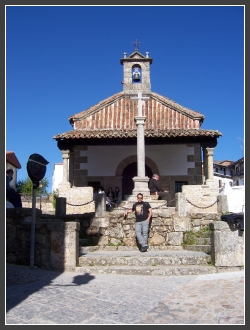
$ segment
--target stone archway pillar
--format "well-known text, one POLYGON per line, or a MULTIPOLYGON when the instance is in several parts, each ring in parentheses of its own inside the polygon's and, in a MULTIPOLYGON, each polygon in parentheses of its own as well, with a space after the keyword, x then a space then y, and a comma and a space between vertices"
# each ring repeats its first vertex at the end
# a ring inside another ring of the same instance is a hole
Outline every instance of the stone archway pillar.
POLYGON ((58 185, 59 189, 59 190, 63 190, 71 188, 71 185, 69 181, 69 177, 68 173, 69 169, 69 163, 68 165, 69 155, 70 151, 68 150, 62 150, 63 166, 63 181, 58 185))
MULTIPOLYGON (((206 185, 215 188, 213 189, 218 189, 218 181, 214 178, 213 171, 213 162, 214 148, 208 148, 208 146, 205 150, 205 154, 206 172, 205 183, 206 185)), ((218 192, 219 194, 219 191, 218 192)))
POLYGON ((207 179, 213 179, 213 162, 214 148, 206 148, 206 159, 207 167, 206 165, 207 169, 207 179))

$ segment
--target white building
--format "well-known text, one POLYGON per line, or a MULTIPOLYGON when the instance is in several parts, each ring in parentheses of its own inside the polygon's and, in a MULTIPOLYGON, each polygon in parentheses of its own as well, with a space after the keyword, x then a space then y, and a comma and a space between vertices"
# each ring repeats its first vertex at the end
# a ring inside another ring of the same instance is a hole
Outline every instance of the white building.
POLYGON ((63 181, 63 162, 59 162, 54 164, 54 167, 52 175, 52 192, 56 191, 58 188, 59 183, 63 181))
POLYGON ((9 169, 12 169, 13 171, 13 178, 10 183, 10 186, 14 188, 14 189, 16 188, 16 184, 18 180, 17 177, 17 173, 20 168, 21 170, 21 165, 14 152, 12 151, 6 151, 6 166, 5 171, 9 169))
POLYGON ((232 176, 233 181, 233 185, 236 186, 240 186, 244 185, 244 157, 243 157, 238 160, 234 162, 230 165, 230 167, 233 172, 233 178, 232 176))

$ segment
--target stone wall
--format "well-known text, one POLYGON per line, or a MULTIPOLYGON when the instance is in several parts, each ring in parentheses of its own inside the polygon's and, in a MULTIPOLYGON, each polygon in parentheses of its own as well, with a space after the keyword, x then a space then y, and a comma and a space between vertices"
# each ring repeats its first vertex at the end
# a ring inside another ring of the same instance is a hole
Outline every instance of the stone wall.
MULTIPOLYGON (((124 211, 118 209, 111 212, 104 212, 103 216, 97 217, 93 213, 86 214, 81 218, 79 218, 80 224, 80 236, 87 245, 96 245, 100 246, 117 245, 136 246, 135 227, 135 215, 129 212, 128 217, 124 218, 124 211)), ((183 238, 186 231, 198 231, 212 222, 220 219, 220 214, 203 214, 199 213, 188 216, 179 216, 174 210, 174 208, 166 208, 164 209, 154 210, 150 224, 149 237, 149 245, 161 248, 178 249, 182 249, 183 238)))
MULTIPOLYGON (((36 199, 36 208, 42 211, 43 214, 55 214, 55 207, 54 209, 53 204, 50 200, 44 199, 40 199, 38 196, 36 199)), ((22 197, 22 204, 23 208, 32 208, 32 198, 27 198, 23 199, 22 197)))
MULTIPOLYGON (((96 216, 99 212, 60 216, 44 214, 36 208, 35 223, 35 234, 34 265, 41 268, 64 271, 73 269, 78 265, 79 251, 79 242, 85 242, 85 245, 95 245, 99 246, 116 245, 136 246, 135 229, 135 217, 133 213, 129 213, 128 218, 123 218, 124 210, 117 209, 112 212, 104 212, 101 217, 96 216)), ((149 233, 149 245, 157 249, 164 249, 177 250, 181 249, 184 237, 186 231, 198 231, 209 224, 212 229, 211 254, 215 266, 244 266, 244 233, 232 227, 226 222, 220 220, 220 214, 193 213, 188 216, 179 216, 172 207, 164 209, 154 210, 149 233)), ((30 265, 30 246, 32 215, 32 208, 17 209, 6 209, 6 262, 25 265, 30 265)))
MULTIPOLYGON (((35 216, 35 236, 34 259, 34 265, 45 269, 62 270, 70 270, 75 268, 78 262, 79 252, 79 232, 80 226, 78 222, 72 221, 67 221, 70 219, 59 219, 54 216, 47 215, 43 216, 40 210, 36 209, 35 216)), ((6 262, 25 265, 30 265, 30 250, 32 214, 32 209, 28 208, 23 208, 21 209, 6 209, 6 262)))

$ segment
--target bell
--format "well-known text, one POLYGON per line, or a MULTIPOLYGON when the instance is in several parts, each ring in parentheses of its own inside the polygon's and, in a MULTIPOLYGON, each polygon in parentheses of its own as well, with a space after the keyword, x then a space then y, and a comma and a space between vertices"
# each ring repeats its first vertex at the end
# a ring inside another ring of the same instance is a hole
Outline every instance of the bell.
POLYGON ((133 77, 133 80, 136 81, 140 81, 140 77, 139 73, 135 73, 133 77))

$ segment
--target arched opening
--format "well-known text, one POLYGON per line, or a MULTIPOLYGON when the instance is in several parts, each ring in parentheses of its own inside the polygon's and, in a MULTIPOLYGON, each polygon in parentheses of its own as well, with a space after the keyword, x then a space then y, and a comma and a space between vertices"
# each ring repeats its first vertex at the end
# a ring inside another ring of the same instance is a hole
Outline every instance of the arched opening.
MULTIPOLYGON (((136 176, 137 176, 137 162, 132 162, 134 163, 131 163, 125 167, 122 173, 123 178, 122 179, 122 185, 123 199, 125 195, 131 195, 134 188, 134 181, 131 179, 136 176)), ((147 176, 150 178, 151 178, 153 174, 151 170, 148 165, 145 164, 145 176, 147 176)))
POLYGON ((132 69, 132 81, 133 85, 135 83, 140 83, 141 81, 141 76, 142 72, 141 67, 137 64, 133 66, 132 69))

